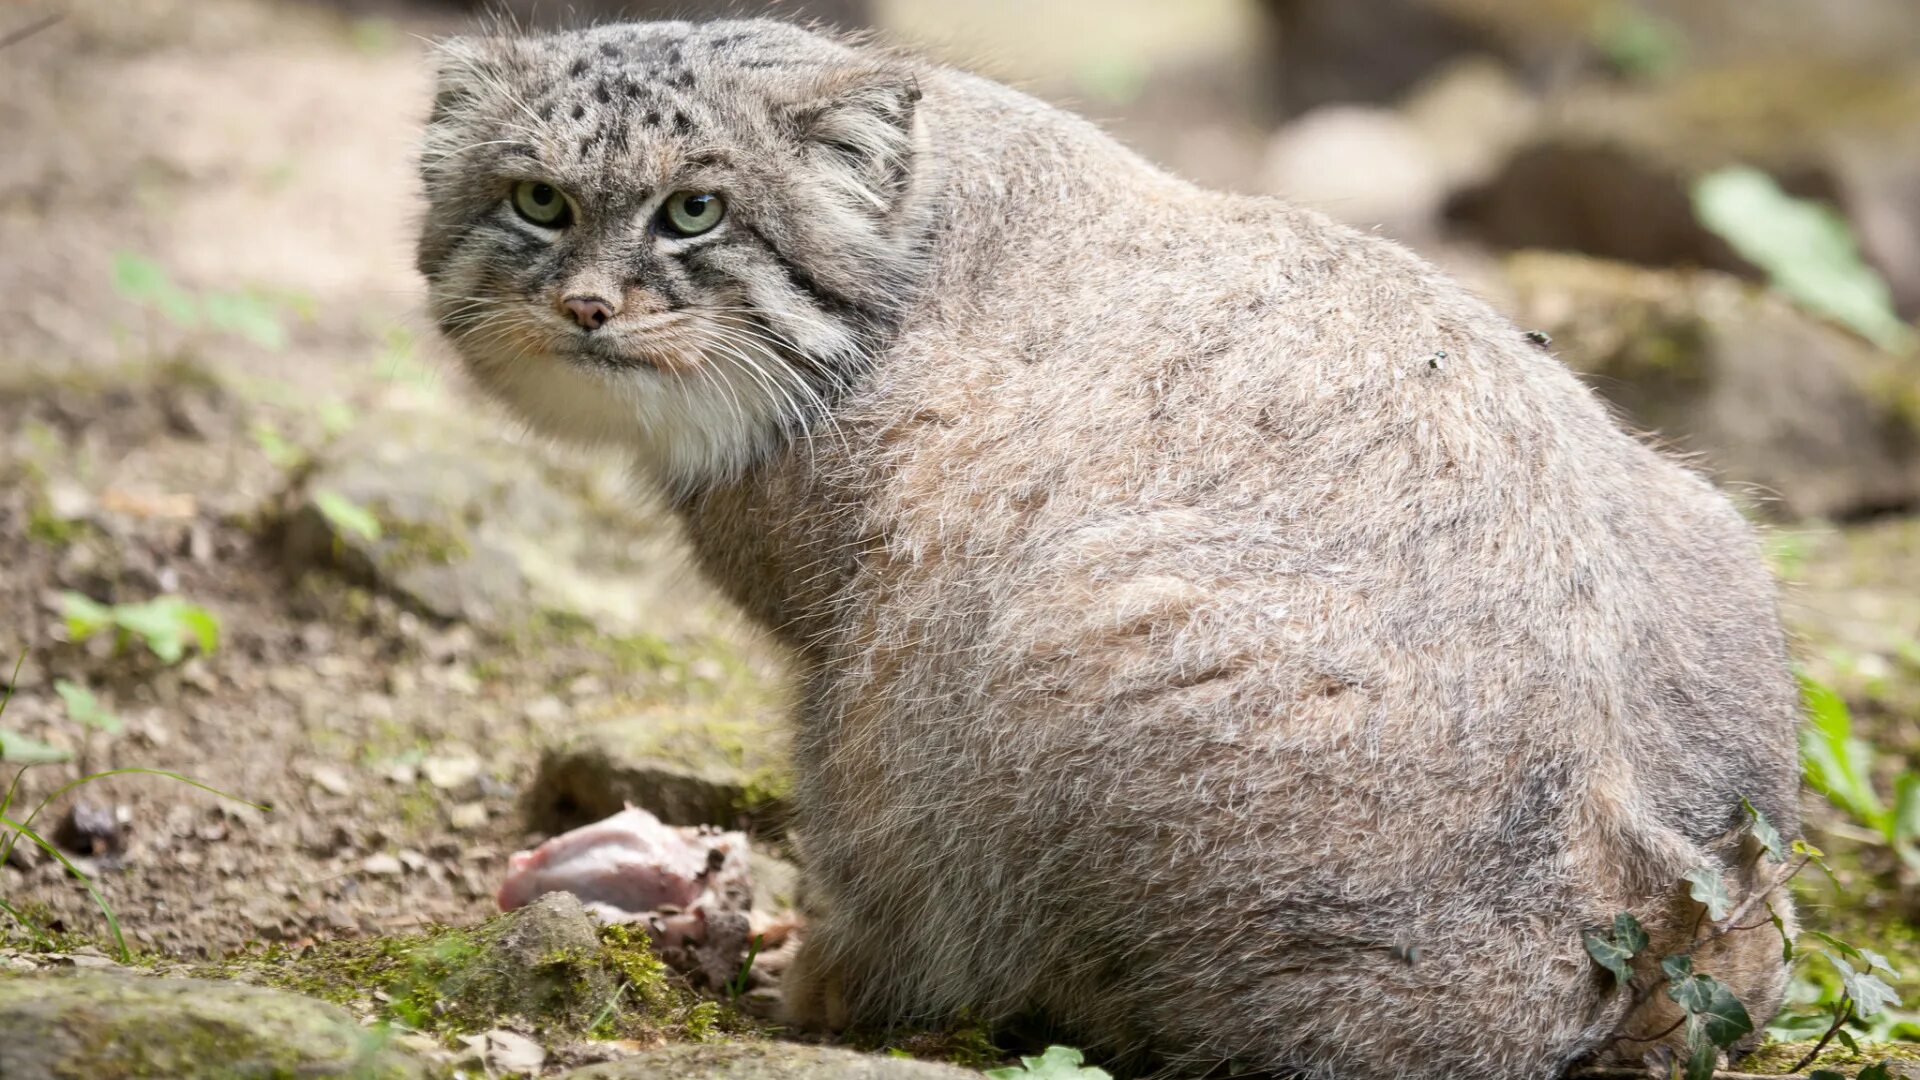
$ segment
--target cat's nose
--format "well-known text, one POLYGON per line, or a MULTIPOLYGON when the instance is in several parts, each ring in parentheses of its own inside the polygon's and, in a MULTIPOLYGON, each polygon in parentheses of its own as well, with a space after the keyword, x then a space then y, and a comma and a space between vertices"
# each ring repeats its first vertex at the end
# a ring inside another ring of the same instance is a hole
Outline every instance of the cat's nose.
POLYGON ((589 331, 597 329, 604 325, 617 312, 609 302, 597 296, 573 296, 563 300, 561 306, 580 326, 589 331))

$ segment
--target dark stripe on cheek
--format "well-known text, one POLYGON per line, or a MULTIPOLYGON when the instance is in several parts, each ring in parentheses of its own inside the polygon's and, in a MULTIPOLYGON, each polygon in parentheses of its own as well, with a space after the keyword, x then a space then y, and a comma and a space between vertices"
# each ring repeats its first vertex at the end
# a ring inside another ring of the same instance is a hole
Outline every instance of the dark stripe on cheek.
POLYGON ((819 306, 841 320, 876 325, 884 323, 886 312, 878 311, 834 291, 820 282, 810 273, 789 258, 768 238, 755 227, 747 225, 741 227, 765 247, 783 273, 795 287, 808 295, 819 306))

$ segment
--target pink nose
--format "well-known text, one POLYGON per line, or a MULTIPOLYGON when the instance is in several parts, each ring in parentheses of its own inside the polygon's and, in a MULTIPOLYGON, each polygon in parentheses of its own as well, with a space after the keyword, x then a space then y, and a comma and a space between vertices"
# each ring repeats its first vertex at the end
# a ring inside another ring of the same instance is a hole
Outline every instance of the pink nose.
POLYGON ((581 327, 590 331, 600 328, 616 313, 613 307, 606 301, 598 297, 588 296, 567 297, 561 305, 581 327))

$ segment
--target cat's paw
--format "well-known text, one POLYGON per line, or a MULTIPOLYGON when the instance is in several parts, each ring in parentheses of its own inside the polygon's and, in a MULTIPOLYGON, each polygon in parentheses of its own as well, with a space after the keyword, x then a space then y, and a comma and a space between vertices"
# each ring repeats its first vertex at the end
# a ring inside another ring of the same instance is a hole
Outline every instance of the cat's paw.
POLYGON ((825 955, 822 948, 811 941, 803 941, 784 976, 781 986, 783 999, 780 1014, 784 1024, 803 1030, 821 1032, 838 1032, 848 1028, 850 1020, 844 973, 841 965, 825 955))

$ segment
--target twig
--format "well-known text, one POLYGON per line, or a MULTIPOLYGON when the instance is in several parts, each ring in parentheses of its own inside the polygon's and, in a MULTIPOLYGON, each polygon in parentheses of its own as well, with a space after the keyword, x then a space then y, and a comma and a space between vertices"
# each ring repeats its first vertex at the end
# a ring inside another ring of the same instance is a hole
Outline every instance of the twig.
POLYGON ((1815 1045, 1790 1071, 1798 1072, 1814 1062, 1843 1025, 1851 1018, 1854 1010, 1854 1004, 1850 997, 1844 994, 1836 1011, 1836 1019, 1815 1045))
POLYGON ((1675 1031, 1689 1018, 1685 1013, 1668 1027, 1657 1033, 1646 1036, 1640 1036, 1622 1035, 1617 1038, 1622 1041, 1645 1042, 1656 1041, 1675 1031))
POLYGON ((11 46, 55 25, 66 17, 66 12, 53 12, 29 24, 0 36, 0 48, 11 46))

